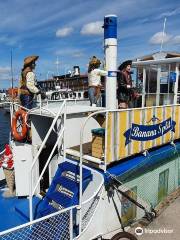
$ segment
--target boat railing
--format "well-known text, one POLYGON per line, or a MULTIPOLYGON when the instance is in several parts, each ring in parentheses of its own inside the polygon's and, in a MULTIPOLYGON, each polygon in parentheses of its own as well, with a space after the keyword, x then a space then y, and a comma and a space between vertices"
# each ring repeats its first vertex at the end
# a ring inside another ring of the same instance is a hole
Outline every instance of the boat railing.
POLYGON ((65 240, 69 239, 71 240, 76 239, 82 234, 86 231, 98 206, 99 201, 103 192, 103 180, 97 189, 91 197, 82 203, 82 229, 78 231, 78 237, 74 231, 74 227, 75 221, 77 227, 78 225, 75 219, 75 212, 78 214, 80 208, 78 204, 64 209, 62 209, 56 212, 29 222, 15 227, 4 231, 0 232, 0 239, 17 239, 22 240, 26 239, 29 240, 38 238, 39 235, 44 239, 60 239, 65 240))
MULTIPOLYGON (((90 118, 94 117, 95 115, 102 114, 105 116, 105 141, 103 161, 103 170, 106 172, 107 165, 115 161, 118 161, 132 155, 143 153, 154 147, 160 146, 164 144, 172 143, 176 139, 180 138, 180 104, 172 104, 174 105, 156 106, 142 108, 122 109, 115 109, 103 110, 92 113, 87 117, 82 126, 80 133, 80 174, 82 177, 82 166, 84 158, 83 149, 84 140, 85 132, 85 127, 90 118), (141 127, 145 132, 140 132, 136 137, 137 129, 132 130, 136 127, 141 130, 141 127), (132 132, 134 134, 131 136, 132 132)), ((79 193, 80 205, 80 209, 82 206, 82 179, 80 179, 80 189, 79 193)), ((80 224, 82 221, 82 213, 80 213, 80 224)), ((89 157, 88 161, 91 161, 89 157)), ((80 226, 81 231, 82 226, 80 226)))
POLYGON ((91 197, 85 201, 82 202, 81 206, 79 206, 80 211, 79 214, 79 235, 83 234, 83 232, 85 232, 89 225, 98 206, 99 201, 101 197, 102 192, 104 183, 104 180, 102 176, 102 180, 97 189, 91 197))
POLYGON ((60 239, 65 240, 70 239, 70 240, 74 239, 73 232, 73 212, 79 207, 76 205, 70 207, 56 212, 38 219, 34 220, 22 225, 0 232, 0 239, 8 239, 15 240, 17 239, 22 240, 27 239, 25 240, 37 239, 40 237, 43 239, 60 239))
MULTIPOLYGON (((154 106, 141 108, 119 109, 115 109, 103 110, 95 112, 89 115, 84 123, 82 127, 80 139, 80 150, 81 160, 85 159, 82 154, 83 141, 84 131, 86 124, 91 117, 94 117, 99 114, 103 115, 105 119, 105 124, 102 125, 105 130, 105 136, 104 142, 103 155, 100 160, 101 160, 101 166, 106 172, 106 165, 118 160, 124 159, 135 154, 144 153, 150 149, 166 144, 173 142, 175 140, 180 138, 180 104, 174 104, 172 105, 154 106)), ((91 161, 90 157, 86 160, 91 161)))
MULTIPOLYGON (((60 108, 49 129, 37 153, 34 158, 30 169, 29 175, 30 181, 29 192, 29 203, 30 221, 34 220, 33 219, 33 213, 32 205, 33 195, 34 195, 36 190, 39 185, 41 179, 50 162, 51 159, 60 140, 62 140, 63 137, 64 139, 64 133, 66 117, 66 101, 64 101, 60 108), (33 178, 32 178, 34 166, 35 166, 44 147, 51 133, 54 129, 55 125, 57 122, 60 116, 61 116, 64 115, 64 126, 62 126, 59 133, 58 132, 58 137, 54 146, 43 169, 36 183, 35 182, 35 186, 33 189, 33 178)), ((64 158, 65 156, 65 150, 64 152, 64 158)), ((65 149, 65 146, 64 147, 65 149)))

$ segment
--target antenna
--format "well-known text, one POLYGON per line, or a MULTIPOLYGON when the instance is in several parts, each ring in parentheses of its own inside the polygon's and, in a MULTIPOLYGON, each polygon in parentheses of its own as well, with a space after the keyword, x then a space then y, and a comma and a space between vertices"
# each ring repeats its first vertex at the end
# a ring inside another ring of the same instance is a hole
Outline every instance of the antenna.
POLYGON ((12 102, 14 98, 14 87, 13 74, 13 70, 12 57, 12 49, 11 52, 11 84, 12 92, 11 90, 12 94, 12 102))
POLYGON ((56 64, 57 72, 58 77, 59 75, 59 59, 57 55, 57 59, 55 63, 56 64))
POLYGON ((163 31, 162 35, 161 44, 160 52, 162 52, 162 51, 164 40, 165 31, 166 23, 167 18, 165 16, 163 27, 163 31))

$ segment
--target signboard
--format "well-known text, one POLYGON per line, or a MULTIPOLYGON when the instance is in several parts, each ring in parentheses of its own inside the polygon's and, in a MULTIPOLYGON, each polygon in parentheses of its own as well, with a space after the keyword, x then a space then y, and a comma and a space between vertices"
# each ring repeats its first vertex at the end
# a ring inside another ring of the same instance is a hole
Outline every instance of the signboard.
POLYGON ((176 72, 170 72, 169 79, 169 80, 171 83, 176 82, 176 72))
POLYGON ((162 71, 160 77, 160 83, 163 84, 167 84, 168 83, 169 73, 168 71, 162 71))
POLYGON ((132 141, 130 140, 141 141, 146 141, 153 140, 161 136, 162 136, 168 132, 171 131, 175 132, 175 124, 177 123, 170 118, 169 118, 164 121, 160 123, 152 125, 141 125, 132 123, 132 127, 125 132, 124 135, 126 138, 125 145, 129 144, 132 141))
POLYGON ((180 105, 174 105, 170 106, 164 106, 141 108, 124 110, 120 110, 116 112, 108 112, 107 136, 107 143, 106 160, 108 164, 113 161, 113 155, 115 160, 123 159, 129 156, 143 152, 154 147, 158 147, 180 138, 180 105), (114 119, 118 119, 115 123, 114 119))

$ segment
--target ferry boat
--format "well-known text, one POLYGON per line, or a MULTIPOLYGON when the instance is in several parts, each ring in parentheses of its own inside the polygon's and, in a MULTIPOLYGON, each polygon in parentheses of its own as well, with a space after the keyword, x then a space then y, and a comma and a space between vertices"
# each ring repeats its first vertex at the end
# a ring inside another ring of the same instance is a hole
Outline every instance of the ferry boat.
MULTIPOLYGON (((126 232, 131 225, 143 217, 152 222, 156 215, 155 208, 166 196, 179 188, 180 180, 180 161, 179 157, 180 149, 180 109, 178 92, 179 88, 179 69, 180 57, 170 58, 164 58, 162 52, 157 58, 157 53, 153 60, 139 60, 132 62, 135 68, 136 84, 142 83, 142 94, 140 100, 136 103, 136 107, 127 109, 117 109, 116 91, 117 61, 117 16, 108 14, 104 19, 104 37, 106 66, 108 73, 106 80, 106 107, 94 107, 81 100, 64 100, 49 102, 45 105, 28 111, 24 113, 22 107, 16 112, 11 111, 12 135, 10 141, 10 149, 14 163, 14 170, 10 170, 15 176, 15 188, 14 197, 8 199, 3 197, 5 190, 2 177, 0 193, 0 204, 1 208, 0 221, 0 239, 7 239, 93 239, 136 239, 135 235, 126 232), (21 115, 22 126, 19 130, 19 120, 21 115), (31 133, 27 141, 27 131, 31 133), (26 120, 30 118, 31 124, 26 120)), ((0 155, 7 157, 6 149, 0 155)))

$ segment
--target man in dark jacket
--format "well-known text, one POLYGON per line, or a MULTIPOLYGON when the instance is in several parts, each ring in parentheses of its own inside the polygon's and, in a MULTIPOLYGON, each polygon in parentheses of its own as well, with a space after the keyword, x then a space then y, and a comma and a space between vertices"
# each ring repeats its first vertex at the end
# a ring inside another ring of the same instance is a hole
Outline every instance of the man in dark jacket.
POLYGON ((132 100, 134 93, 134 91, 132 87, 131 69, 132 61, 130 60, 126 60, 128 61, 123 62, 118 68, 119 71, 117 77, 118 89, 117 89, 118 107, 123 109, 128 108, 128 105, 131 100, 132 100))

